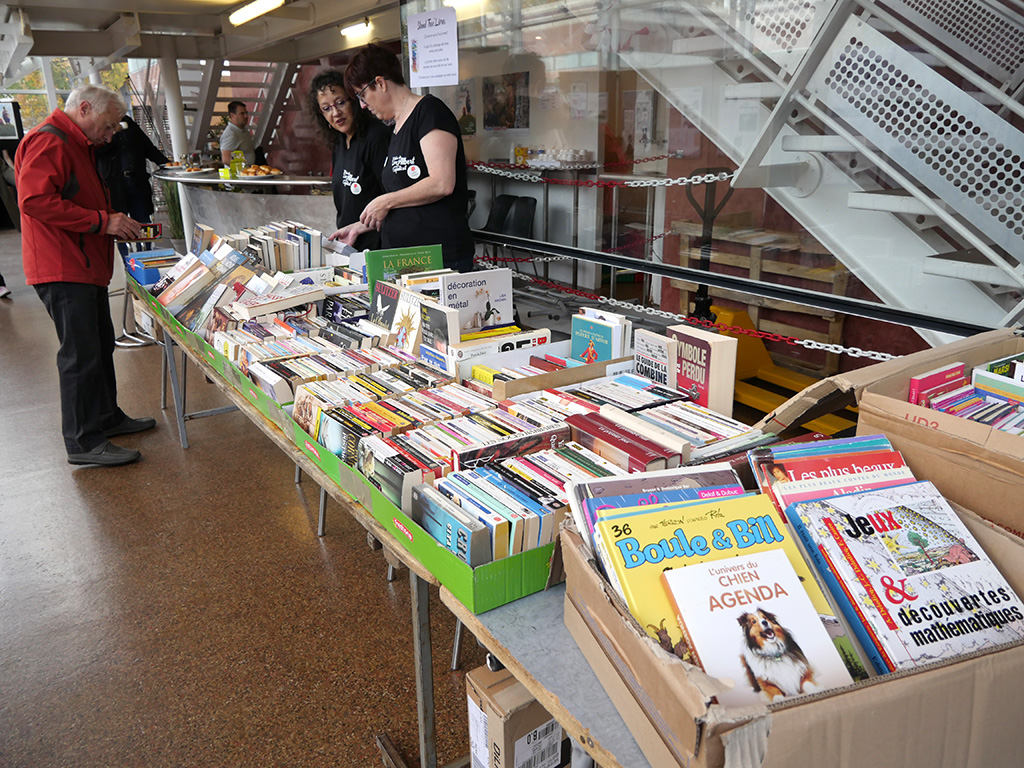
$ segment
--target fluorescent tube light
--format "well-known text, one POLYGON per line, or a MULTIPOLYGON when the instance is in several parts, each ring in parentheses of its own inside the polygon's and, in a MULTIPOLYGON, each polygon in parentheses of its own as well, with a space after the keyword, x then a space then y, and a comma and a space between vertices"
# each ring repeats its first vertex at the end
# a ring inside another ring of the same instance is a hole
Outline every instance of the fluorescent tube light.
POLYGON ((280 7, 284 4, 284 0, 254 0, 231 13, 228 18, 230 23, 235 26, 239 26, 280 7))
POLYGON ((340 29, 340 34, 344 36, 356 36, 366 34, 368 34, 370 29, 370 20, 367 16, 363 21, 357 23, 340 29))

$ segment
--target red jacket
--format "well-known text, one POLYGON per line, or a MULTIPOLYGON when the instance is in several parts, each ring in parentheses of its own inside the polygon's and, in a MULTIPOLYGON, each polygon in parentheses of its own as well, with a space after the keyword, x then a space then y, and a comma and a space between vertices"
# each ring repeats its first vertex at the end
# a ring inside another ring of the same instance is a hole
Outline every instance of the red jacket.
POLYGON ((22 245, 24 269, 28 284, 68 282, 107 286, 112 278, 114 237, 105 234, 110 210, 109 194, 96 170, 92 147, 79 127, 62 110, 55 110, 42 124, 27 134, 20 143, 15 156, 16 182, 22 222, 22 245))

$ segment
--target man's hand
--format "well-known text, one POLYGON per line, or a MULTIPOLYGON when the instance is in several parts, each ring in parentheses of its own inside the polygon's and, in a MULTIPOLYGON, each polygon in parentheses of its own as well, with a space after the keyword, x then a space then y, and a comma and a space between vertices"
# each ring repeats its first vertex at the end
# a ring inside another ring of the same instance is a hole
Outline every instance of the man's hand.
POLYGON ((133 240, 138 239, 141 231, 141 224, 122 213, 112 213, 108 219, 108 224, 105 233, 116 237, 122 240, 133 240))

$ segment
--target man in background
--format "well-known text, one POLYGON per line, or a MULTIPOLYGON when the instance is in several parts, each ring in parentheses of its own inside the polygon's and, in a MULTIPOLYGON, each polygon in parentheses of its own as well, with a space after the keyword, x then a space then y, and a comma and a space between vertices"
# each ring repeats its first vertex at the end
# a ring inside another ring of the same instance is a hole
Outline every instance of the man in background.
POLYGON ((247 129, 248 119, 248 112, 244 103, 240 101, 231 101, 228 106, 228 123, 221 135, 220 140, 221 159, 224 165, 230 165, 233 151, 240 149, 243 153, 246 165, 253 165, 256 161, 256 153, 251 132, 247 129))
POLYGON ((110 443, 110 437, 144 431, 155 426, 154 418, 131 419, 118 407, 113 356, 115 345, 107 287, 112 276, 114 238, 137 239, 140 224, 124 213, 111 212, 108 193, 95 167, 94 146, 109 143, 128 106, 112 89, 97 85, 81 85, 69 93, 64 110, 56 110, 20 142, 15 158, 16 180, 22 220, 22 248, 26 282, 34 287, 54 322, 60 344, 57 355, 63 431, 68 463, 113 466, 138 461, 142 453, 110 443))

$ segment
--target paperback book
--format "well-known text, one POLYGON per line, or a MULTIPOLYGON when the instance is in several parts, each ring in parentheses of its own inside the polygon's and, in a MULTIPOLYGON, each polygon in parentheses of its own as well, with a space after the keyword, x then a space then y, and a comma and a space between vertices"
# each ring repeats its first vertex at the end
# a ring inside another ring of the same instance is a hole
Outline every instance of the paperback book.
POLYGON ((667 335, 679 342, 677 378, 677 388, 690 394, 695 402, 727 416, 732 416, 738 343, 737 338, 709 332, 687 323, 671 326, 665 330, 667 335))

